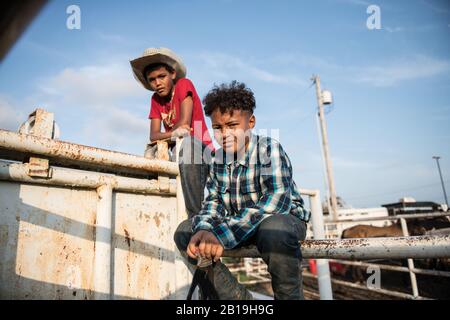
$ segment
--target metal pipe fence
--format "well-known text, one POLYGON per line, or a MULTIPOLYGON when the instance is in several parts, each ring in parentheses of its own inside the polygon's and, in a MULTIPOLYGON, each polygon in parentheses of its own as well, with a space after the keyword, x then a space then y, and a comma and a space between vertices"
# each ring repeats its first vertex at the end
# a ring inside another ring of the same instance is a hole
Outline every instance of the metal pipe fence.
MULTIPOLYGON (((371 267, 377 267, 383 270, 395 271, 400 272, 410 272, 410 269, 406 267, 383 264, 372 263, 360 261, 351 261, 335 259, 329 259, 329 262, 333 262, 338 263, 345 265, 355 266, 368 268, 371 267)), ((414 268, 413 272, 417 274, 437 276, 450 277, 450 272, 446 271, 430 270, 426 269, 414 268)))
MULTIPOLYGON (((336 221, 324 221, 319 191, 300 189, 301 194, 309 197, 311 208, 314 240, 300 241, 303 257, 317 259, 319 290, 321 299, 332 299, 331 279, 328 261, 334 259, 366 260, 375 259, 409 259, 408 268, 402 268, 401 272, 410 272, 413 289, 413 297, 420 299, 415 278, 416 273, 448 276, 447 273, 422 270, 415 268, 412 259, 439 258, 450 258, 450 235, 432 235, 409 237, 405 219, 448 216, 450 213, 413 214, 394 217, 384 217, 364 219, 344 219, 336 221), (339 240, 325 239, 324 224, 389 220, 396 220, 400 217, 405 237, 345 239, 339 240)), ((29 173, 33 171, 30 164, 22 164, 0 161, 0 180, 19 181, 30 183, 77 186, 97 189, 99 194, 105 194, 99 198, 105 199, 105 204, 99 203, 98 212, 104 214, 104 229, 110 229, 110 201, 112 190, 134 191, 144 193, 177 195, 177 222, 185 216, 185 212, 177 163, 152 159, 55 140, 49 138, 0 130, 0 150, 6 150, 25 155, 33 155, 70 161, 85 165, 95 164, 113 169, 118 168, 132 169, 158 174, 158 180, 145 180, 93 172, 84 172, 63 168, 47 166, 45 179, 37 178, 29 173), (176 185, 168 184, 168 176, 177 178, 176 185)), ((256 247, 247 247, 234 250, 227 250, 223 253, 225 257, 260 257, 256 247)), ((98 283, 98 287, 105 287, 108 293, 109 274, 98 283)), ((100 264, 96 267, 99 271, 103 265, 107 269, 106 259, 96 259, 100 264)), ((104 257, 110 257, 109 251, 105 248, 104 257)), ((100 238, 110 238, 109 234, 96 236, 100 238)), ((360 266, 370 265, 361 262, 360 266)), ((179 269, 183 267, 180 262, 179 269)))
MULTIPOLYGON (((359 262, 346 262, 349 264, 367 267, 374 266, 389 270, 406 272, 410 272, 411 283, 413 294, 411 295, 395 292, 390 295, 405 298, 421 299, 417 285, 416 274, 443 276, 449 276, 450 272, 419 269, 415 268, 412 258, 419 259, 442 258, 450 258, 450 235, 429 236, 431 235, 409 237, 406 223, 403 216, 394 219, 401 219, 403 229, 404 237, 376 238, 361 238, 334 240, 307 240, 300 242, 303 258, 326 259, 332 259, 327 261, 342 261, 337 259, 363 260, 382 259, 408 259, 408 267, 401 267, 389 266, 359 262)), ((242 248, 224 252, 224 256, 233 257, 247 257, 258 258, 259 254, 255 246, 242 248)), ((420 214, 421 217, 437 217, 450 215, 448 213, 438 214, 420 214)), ((419 214, 417 216, 408 214, 407 219, 416 218, 419 214)), ((361 219, 357 221, 373 221, 370 219, 361 219)), ((331 282, 336 280, 330 278, 329 287, 331 289, 331 282)), ((317 278, 320 282, 320 272, 317 278)), ((318 228, 315 224, 313 230, 318 228)), ((367 287, 359 286, 359 289, 367 287)), ((258 280, 253 280, 252 282, 258 282, 258 280)), ((378 217, 376 220, 383 220, 378 217)), ((387 220, 393 220, 393 218, 387 220)))
MULTIPOLYGON (((328 239, 320 240, 306 240, 300 242, 303 258, 326 259, 343 259, 358 260, 381 259, 402 259, 413 258, 417 259, 438 258, 450 258, 450 235, 443 236, 425 236, 403 237, 369 238, 362 238, 335 240, 328 239)), ((256 258, 261 257, 255 246, 250 246, 237 249, 223 251, 225 257, 247 257, 256 258)))
POLYGON ((178 175, 178 165, 173 162, 157 160, 158 159, 149 159, 139 156, 82 145, 47 138, 28 134, 22 134, 0 129, 0 148, 21 153, 31 154, 60 159, 71 162, 89 165, 96 165, 115 169, 119 168, 140 170, 146 172, 162 174, 166 174, 174 177, 178 175))

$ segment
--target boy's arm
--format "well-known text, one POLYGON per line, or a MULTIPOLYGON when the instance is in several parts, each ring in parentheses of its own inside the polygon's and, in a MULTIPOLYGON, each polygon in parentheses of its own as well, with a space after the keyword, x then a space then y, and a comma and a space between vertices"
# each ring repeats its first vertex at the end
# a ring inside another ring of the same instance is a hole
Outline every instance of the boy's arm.
POLYGON ((217 226, 221 224, 225 216, 227 216, 227 211, 223 204, 220 193, 218 191, 218 183, 215 176, 213 169, 213 165, 211 165, 208 178, 206 185, 208 191, 208 195, 204 201, 203 200, 202 208, 198 214, 193 217, 192 224, 192 228, 193 234, 200 230, 211 231, 217 226))
POLYGON ((181 136, 185 134, 183 133, 189 132, 193 106, 192 98, 189 96, 184 99, 181 105, 180 119, 173 127, 171 131, 165 132, 161 132, 161 119, 157 118, 152 118, 150 125, 150 141, 153 142, 159 140, 169 139, 174 136, 181 136), (180 130, 176 132, 174 131, 179 128, 183 128, 183 132, 180 130))
POLYGON ((180 117, 179 121, 175 124, 174 129, 181 126, 186 125, 190 127, 191 125, 192 114, 193 108, 193 100, 191 96, 186 96, 182 102, 180 108, 180 117))
POLYGON ((291 195, 292 173, 292 168, 288 157, 278 142, 271 142, 267 147, 267 157, 261 168, 261 174, 263 182, 262 191, 263 196, 252 206, 241 209, 235 216, 229 217, 220 225, 215 227, 213 231, 216 235, 227 234, 226 239, 225 248, 230 249, 234 247, 248 237, 262 220, 266 216, 270 214, 287 214, 290 212, 292 203, 291 195), (228 236, 229 232, 233 236, 228 236))
POLYGON ((150 141, 153 142, 158 140, 162 140, 166 139, 171 138, 172 133, 170 132, 161 132, 161 119, 157 118, 152 118, 150 122, 150 141))

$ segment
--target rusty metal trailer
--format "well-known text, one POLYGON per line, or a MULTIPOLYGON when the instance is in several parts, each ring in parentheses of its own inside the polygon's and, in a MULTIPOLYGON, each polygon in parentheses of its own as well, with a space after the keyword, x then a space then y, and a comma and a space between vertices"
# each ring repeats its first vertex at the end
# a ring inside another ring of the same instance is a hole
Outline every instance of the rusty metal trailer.
MULTIPOLYGON (((54 115, 38 108, 31 116, 33 125, 16 132, 0 130, 0 299, 185 299, 192 275, 174 245, 173 234, 178 224, 187 217, 176 163, 157 159, 153 159, 56 140, 54 115)), ((320 299, 332 299, 331 282, 328 259, 413 258, 450 257, 450 237, 442 235, 414 237, 340 240, 325 240, 324 224, 319 191, 302 189, 300 193, 310 199, 314 239, 301 242, 303 257, 319 258, 317 265, 320 299)), ((254 247, 225 251, 225 256, 259 256, 254 247)))
POLYGON ((173 241, 173 233, 179 221, 186 218, 182 197, 177 186, 178 169, 175 163, 150 159, 122 153, 79 145, 52 139, 54 124, 53 115, 42 110, 38 110, 32 114, 34 125, 28 134, 0 130, 0 137, 0 214, 0 299, 181 299, 185 297, 191 276, 181 259, 173 241))

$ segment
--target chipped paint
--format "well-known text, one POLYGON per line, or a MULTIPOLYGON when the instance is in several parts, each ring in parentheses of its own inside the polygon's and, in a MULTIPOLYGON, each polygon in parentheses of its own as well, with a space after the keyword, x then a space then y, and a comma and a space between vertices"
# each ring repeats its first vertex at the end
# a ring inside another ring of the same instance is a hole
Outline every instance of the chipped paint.
MULTIPOLYGON (((95 190, 13 183, 0 181, 0 224, 2 232, 1 241, 2 245, 0 267, 0 297, 20 299, 89 299, 102 297, 109 298, 108 292, 95 292, 93 284, 93 267, 98 245, 103 240, 98 238, 96 213, 98 197, 95 190)), ((177 271, 175 264, 175 249, 173 241, 173 233, 177 225, 171 217, 176 216, 177 201, 175 197, 165 197, 163 201, 159 195, 114 192, 113 210, 115 217, 115 232, 113 233, 112 246, 114 261, 112 296, 116 299, 128 298, 147 299, 172 299, 176 293, 183 297, 190 280, 189 273, 174 277, 177 271)))
MULTIPOLYGON (((400 259, 413 258, 419 259, 432 258, 446 258, 450 257, 450 235, 444 236, 425 236, 403 237, 381 238, 357 238, 337 240, 306 240, 300 242, 303 258, 328 259, 348 259, 355 260, 396 258, 400 259)), ((260 257, 256 247, 252 246, 233 250, 225 250, 224 256, 233 257, 260 257)))
POLYGON ((120 152, 114 151, 77 144, 26 134, 22 134, 0 129, 0 148, 8 149, 13 151, 51 157, 77 163, 90 165, 94 164, 111 168, 124 168, 141 170, 145 172, 149 172, 167 174, 171 176, 175 176, 179 174, 178 165, 172 162, 147 158, 120 152))

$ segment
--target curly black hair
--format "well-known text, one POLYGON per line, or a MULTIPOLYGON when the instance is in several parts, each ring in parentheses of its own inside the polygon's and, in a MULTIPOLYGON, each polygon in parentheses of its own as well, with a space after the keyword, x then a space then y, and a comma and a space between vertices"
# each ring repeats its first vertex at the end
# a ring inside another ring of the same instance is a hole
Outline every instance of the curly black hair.
POLYGON ((222 114, 223 113, 235 110, 241 110, 246 111, 252 114, 256 106, 253 92, 243 83, 234 80, 229 84, 222 84, 219 86, 215 85, 206 95, 203 99, 204 110, 206 115, 209 116, 218 108, 222 114))

